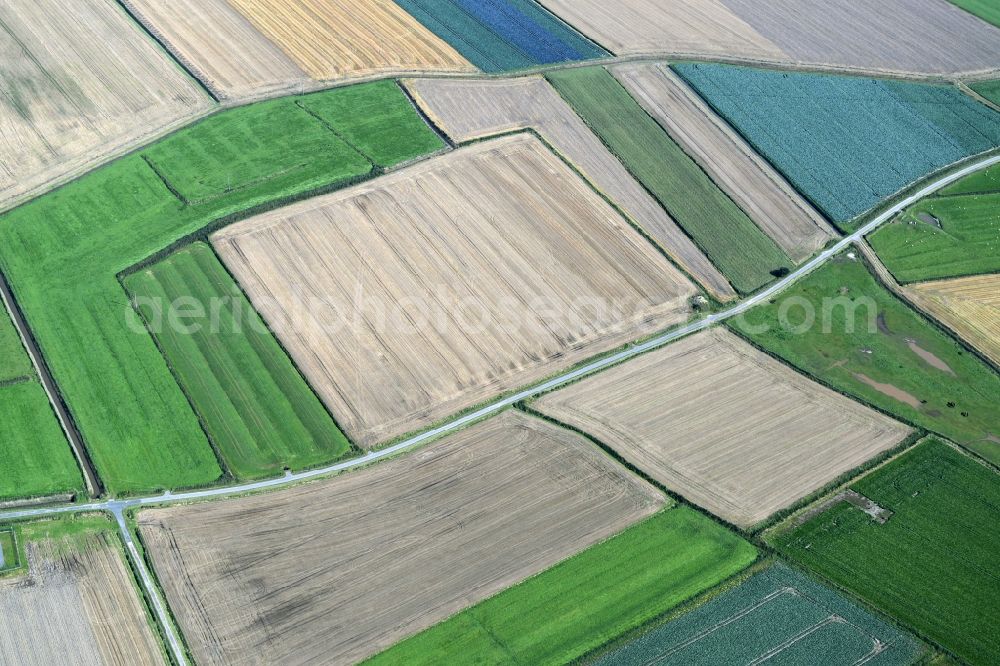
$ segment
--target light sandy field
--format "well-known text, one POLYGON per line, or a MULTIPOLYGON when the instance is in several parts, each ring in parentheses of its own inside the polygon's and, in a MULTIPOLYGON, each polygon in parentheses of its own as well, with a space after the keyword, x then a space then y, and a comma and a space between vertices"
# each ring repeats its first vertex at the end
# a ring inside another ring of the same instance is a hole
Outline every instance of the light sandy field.
POLYGON ((325 80, 389 73, 405 73, 423 71, 475 71, 474 67, 449 45, 441 40, 391 0, 228 0, 232 5, 241 12, 268 38, 280 47, 314 79, 325 80))
POLYGON ((749 527, 900 442, 909 432, 909 428, 803 377, 725 330, 713 329, 685 339, 542 398, 536 405, 540 411, 593 435, 663 485, 738 526, 749 527))
POLYGON ((80 0, 70 3, 57 0, 4 0, 0 5, 0 189, 0 205, 14 197, 36 189, 125 148, 205 111, 211 104, 210 98, 113 2, 106 0, 80 0))
POLYGON ((612 3, 601 0, 542 0, 542 4, 608 49, 619 55, 660 53, 734 57, 746 60, 761 60, 915 73, 953 73, 995 70, 1000 62, 1000 31, 943 0, 881 0, 872 3, 849 0, 621 0, 612 3))
POLYGON ((419 429, 508 391, 527 385, 601 352, 686 320, 694 285, 533 135, 516 135, 463 148, 371 182, 235 224, 212 237, 218 252, 353 442, 366 448, 419 429))
POLYGON ((761 35, 729 9, 722 0, 618 0, 614 3, 603 0, 540 0, 541 4, 616 55, 652 54, 665 52, 710 55, 738 55, 744 57, 777 60, 785 58, 780 48, 761 35))
POLYGON ((806 202, 782 176, 761 157, 693 91, 671 71, 661 64, 623 64, 611 69, 612 73, 642 106, 747 214, 763 230, 797 263, 801 263, 825 245, 834 235, 822 215, 806 202))
POLYGON ((974 347, 983 353, 995 363, 1000 365, 1000 275, 995 274, 959 278, 915 284, 902 288, 917 305, 948 326, 974 347))
POLYGON ((133 13, 220 98, 244 99, 307 87, 311 78, 283 52, 266 38, 241 14, 225 0, 123 0, 133 13))
POLYGON ((578 435, 517 412, 507 412, 403 457, 320 483, 251 498, 144 512, 139 517, 140 530, 170 603, 198 664, 321 663, 354 663, 620 531, 663 506, 665 499, 578 435))
POLYGON ((561 155, 573 164, 597 188, 623 209, 628 216, 663 248, 671 257, 720 301, 732 300, 736 295, 726 279, 657 202, 629 173, 550 85, 541 76, 502 80, 466 80, 424 79, 405 81, 406 86, 425 113, 455 142, 464 142, 504 132, 529 128, 537 132, 561 155))
POLYGON ((27 549, 30 572, 26 575, 0 579, 0 663, 27 666, 49 666, 55 664, 135 666, 141 664, 164 664, 162 650, 147 621, 146 611, 139 599, 114 533, 106 532, 66 541, 45 541, 29 543, 27 549))

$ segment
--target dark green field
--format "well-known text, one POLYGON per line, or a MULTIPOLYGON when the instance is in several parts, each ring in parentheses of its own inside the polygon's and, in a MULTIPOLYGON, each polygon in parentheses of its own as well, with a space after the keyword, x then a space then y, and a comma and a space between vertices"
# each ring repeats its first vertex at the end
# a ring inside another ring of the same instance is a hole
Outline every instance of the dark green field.
POLYGON ((150 268, 129 276, 125 283, 197 412, 230 471, 238 478, 252 478, 277 474, 286 466, 293 469, 315 466, 342 457, 350 451, 350 444, 207 244, 198 242, 150 268), (171 304, 181 304, 194 315, 180 326, 170 325, 171 304))
POLYGON ((764 349, 837 389, 960 443, 994 462, 1000 462, 1000 412, 997 408, 997 398, 1000 394, 1000 374, 880 286, 861 260, 849 260, 844 253, 788 289, 770 303, 753 308, 731 326, 764 349), (814 324, 807 327, 807 308, 815 314, 814 324))
POLYGON ((618 535, 403 642, 366 662, 370 664, 563 664, 652 619, 750 565, 758 554, 753 546, 690 508, 676 507, 660 513, 618 535))
POLYGON ((881 620, 799 572, 779 563, 674 620, 660 626, 625 646, 606 655, 595 663, 605 666, 744 664, 756 663, 766 657, 776 663, 814 664, 851 666, 866 658, 882 666, 903 666, 917 662, 926 650, 919 641, 881 620))
POLYGON ((1000 664, 1000 577, 996 576, 1000 565, 1000 479, 994 471, 934 440, 918 446, 898 459, 852 485, 853 489, 894 513, 882 526, 849 504, 842 504, 773 539, 781 553, 816 571, 914 628, 972 664, 1000 664))
MULTIPOLYGON (((399 118, 408 114, 419 120, 408 99, 391 81, 285 99, 227 111, 173 135, 150 148, 117 161, 69 185, 0 217, 0 260, 87 443, 96 466, 109 491, 119 493, 203 485, 217 480, 222 472, 195 415, 153 341, 136 319, 117 274, 178 240, 232 215, 242 215, 255 202, 287 200, 320 189, 333 189, 375 174, 371 159, 350 148, 330 129, 299 106, 297 102, 319 105, 328 97, 349 96, 354 113, 366 121, 348 128, 381 155, 412 155, 396 151, 399 118), (179 180, 165 183, 149 164, 179 180), (183 202, 171 190, 185 197, 206 197, 202 203, 183 202), (301 141, 293 135, 304 131, 316 141, 301 141), (240 164, 238 171, 225 166, 235 158, 240 164)), ((424 123, 414 121, 409 125, 423 137, 412 139, 411 146, 443 147, 442 143, 424 123)))
POLYGON ((971 84, 970 87, 980 95, 996 104, 1000 104, 1000 80, 971 84))
POLYGON ((550 82, 632 173, 659 201, 670 214, 741 293, 750 293, 772 281, 771 271, 792 266, 791 261, 777 246, 701 169, 638 104, 608 71, 600 67, 556 71, 547 75, 550 82))

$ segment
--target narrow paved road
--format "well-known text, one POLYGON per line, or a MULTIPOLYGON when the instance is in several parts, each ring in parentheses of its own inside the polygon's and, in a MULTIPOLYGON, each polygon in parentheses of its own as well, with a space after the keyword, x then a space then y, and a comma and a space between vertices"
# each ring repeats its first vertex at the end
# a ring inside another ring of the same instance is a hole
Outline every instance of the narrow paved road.
POLYGON ((187 664, 183 649, 146 565, 139 554, 123 517, 123 511, 136 507, 170 504, 238 495, 286 486, 366 465, 395 455, 499 412, 519 402, 556 388, 735 317, 780 293, 827 262, 832 257, 870 233, 904 209, 969 174, 1000 162, 1000 154, 976 160, 959 170, 940 178, 900 201, 793 272, 767 289, 722 312, 711 315, 545 382, 502 399, 441 426, 425 432, 383 449, 372 451, 361 457, 326 467, 298 473, 288 473, 283 477, 262 481, 189 492, 167 493, 153 496, 0 512, 0 521, 99 511, 110 512, 115 518, 127 550, 167 637, 169 645, 178 664, 187 664))

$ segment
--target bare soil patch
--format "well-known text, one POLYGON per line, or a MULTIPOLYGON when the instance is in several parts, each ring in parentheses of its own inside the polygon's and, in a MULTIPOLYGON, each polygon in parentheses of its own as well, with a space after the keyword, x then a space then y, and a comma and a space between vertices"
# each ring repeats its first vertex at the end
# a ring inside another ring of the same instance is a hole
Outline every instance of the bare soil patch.
POLYGON ((868 376, 862 373, 852 373, 856 379, 865 383, 881 393, 917 409, 921 407, 921 401, 916 397, 892 384, 879 382, 868 376))
POLYGON ((923 348, 914 340, 906 340, 909 349, 912 351, 926 363, 932 367, 955 376, 955 373, 950 366, 936 355, 923 348))

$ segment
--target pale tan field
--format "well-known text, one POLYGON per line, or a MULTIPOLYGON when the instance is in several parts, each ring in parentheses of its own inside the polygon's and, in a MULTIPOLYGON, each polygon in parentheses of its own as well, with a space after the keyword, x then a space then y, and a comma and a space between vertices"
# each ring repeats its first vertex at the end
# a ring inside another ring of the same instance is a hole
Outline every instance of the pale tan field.
POLYGON ((391 73, 404 73, 424 71, 475 71, 474 67, 449 45, 441 40, 391 0, 228 0, 232 5, 241 12, 268 38, 280 47, 313 78, 323 80, 391 73))
POLYGON ((593 435, 663 485, 742 528, 752 526, 900 442, 909 432, 909 428, 811 381, 724 330, 713 329, 682 340, 538 400, 538 410, 593 435))
POLYGON ((529 128, 537 132, 601 191, 613 201, 681 266, 720 301, 732 300, 736 295, 726 279, 647 191, 642 187, 546 81, 539 76, 503 80, 463 80, 429 79, 410 80, 404 83, 426 114, 456 142, 464 142, 509 131, 529 128))
POLYGON ((167 596, 198 664, 351 663, 361 660, 612 535, 663 507, 666 498, 619 466, 581 436, 517 412, 507 412, 403 457, 326 481, 272 494, 229 501, 143 512, 139 517, 140 530, 167 596))
POLYGON ((367 448, 429 425, 512 389, 531 384, 587 358, 687 319, 694 285, 533 135, 516 135, 463 148, 365 184, 238 223, 212 237, 218 252, 349 436, 359 445, 367 448))
POLYGON ((219 98, 246 99, 309 87, 311 78, 282 51, 257 31, 253 24, 225 0, 123 0, 133 13, 177 55, 219 98))
POLYGON ((0 4, 0 162, 0 207, 8 200, 64 178, 74 172, 204 112, 212 100, 144 34, 115 3, 104 0, 78 0, 71 3, 55 0, 6 0, 0 4))
POLYGON ((622 65, 611 68, 612 73, 642 106, 747 214, 766 233, 797 263, 804 261, 825 245, 834 235, 824 218, 765 160, 756 153, 726 122, 721 119, 684 82, 665 66, 639 63, 622 65))
POLYGON ((139 598, 113 532, 103 532, 64 540, 33 542, 27 545, 29 574, 0 579, 0 663, 27 666, 49 666, 56 664, 107 666, 114 665, 165 664, 161 648, 148 623, 146 611, 139 598))
POLYGON ((908 296, 920 307, 953 330, 971 345, 980 351, 995 363, 1000 365, 1000 274, 967 277, 915 284, 903 288, 908 296))

